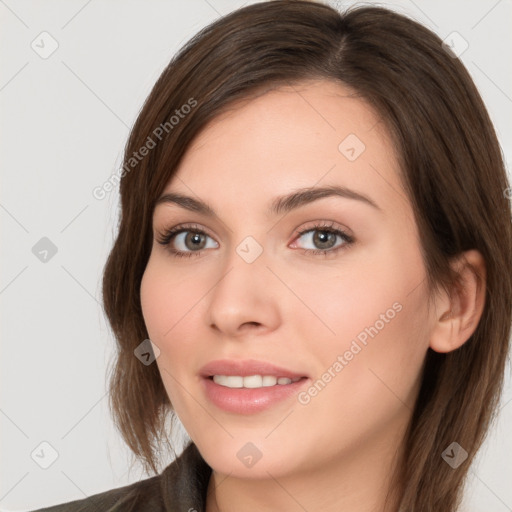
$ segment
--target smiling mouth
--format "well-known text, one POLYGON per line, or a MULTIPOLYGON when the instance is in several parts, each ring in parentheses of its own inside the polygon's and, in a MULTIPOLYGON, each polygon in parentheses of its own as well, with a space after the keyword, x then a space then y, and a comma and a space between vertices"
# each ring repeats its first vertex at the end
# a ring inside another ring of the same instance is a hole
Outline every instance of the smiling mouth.
POLYGON ((219 408, 230 413, 241 414, 255 414, 292 399, 308 382, 310 378, 289 372, 287 377, 276 371, 276 375, 255 374, 241 375, 203 374, 203 390, 207 399, 213 404, 219 408))
POLYGON ((242 388, 248 388, 253 389, 288 385, 303 379, 307 377, 297 377, 292 379, 287 377, 278 377, 271 375, 252 375, 248 376, 226 375, 214 375, 207 377, 212 381, 221 386, 233 389, 242 388))

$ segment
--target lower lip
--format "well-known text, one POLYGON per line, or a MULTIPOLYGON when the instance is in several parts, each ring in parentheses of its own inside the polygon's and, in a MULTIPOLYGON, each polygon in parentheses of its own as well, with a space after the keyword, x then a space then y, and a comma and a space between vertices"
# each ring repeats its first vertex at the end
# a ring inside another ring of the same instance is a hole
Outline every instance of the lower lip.
POLYGON ((206 395, 210 401, 223 410, 240 414, 250 414, 259 412, 267 409, 278 403, 290 398, 292 396, 296 395, 309 379, 304 377, 298 381, 283 385, 279 384, 272 386, 257 388, 231 388, 217 384, 210 378, 202 378, 206 395))

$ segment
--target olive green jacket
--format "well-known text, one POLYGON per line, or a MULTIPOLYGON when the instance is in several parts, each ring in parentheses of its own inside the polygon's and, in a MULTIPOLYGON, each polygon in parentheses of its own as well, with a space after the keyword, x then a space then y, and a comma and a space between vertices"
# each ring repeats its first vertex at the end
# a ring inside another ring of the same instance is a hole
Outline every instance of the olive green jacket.
POLYGON ((201 456, 194 443, 190 443, 178 457, 160 474, 132 484, 93 495, 83 499, 39 509, 32 512, 200 512, 205 512, 206 495, 211 469, 201 456))

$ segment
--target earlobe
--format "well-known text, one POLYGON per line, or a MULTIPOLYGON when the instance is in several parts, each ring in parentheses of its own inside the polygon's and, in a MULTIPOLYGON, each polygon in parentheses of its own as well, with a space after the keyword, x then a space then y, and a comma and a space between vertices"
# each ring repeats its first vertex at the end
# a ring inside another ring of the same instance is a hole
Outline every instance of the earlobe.
POLYGON ((439 318, 434 318, 434 324, 431 331, 430 342, 430 349, 442 353, 450 352, 457 349, 465 343, 475 331, 482 315, 485 303, 486 275, 485 260, 479 251, 471 250, 464 253, 452 265, 453 269, 459 274, 460 278, 449 297, 445 294, 436 301, 436 309, 439 318))

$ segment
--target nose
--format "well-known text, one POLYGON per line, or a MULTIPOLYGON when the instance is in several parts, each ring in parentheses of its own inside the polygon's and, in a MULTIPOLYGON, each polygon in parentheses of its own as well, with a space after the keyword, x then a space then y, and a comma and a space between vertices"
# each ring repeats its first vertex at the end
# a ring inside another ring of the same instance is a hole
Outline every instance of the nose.
POLYGON ((227 263, 222 276, 214 286, 209 296, 209 303, 207 313, 207 319, 211 328, 227 338, 239 338, 250 333, 261 333, 273 331, 278 327, 280 320, 279 300, 282 295, 279 285, 283 286, 268 267, 264 252, 252 262, 242 257, 234 250, 227 263))

